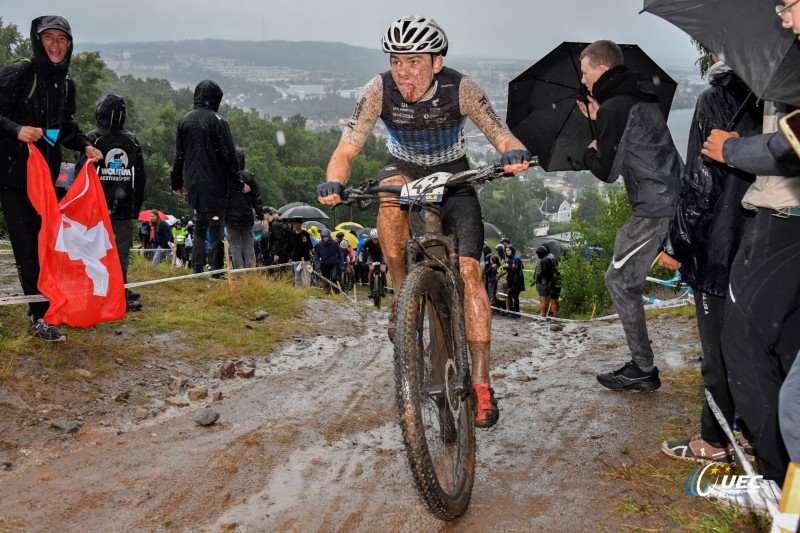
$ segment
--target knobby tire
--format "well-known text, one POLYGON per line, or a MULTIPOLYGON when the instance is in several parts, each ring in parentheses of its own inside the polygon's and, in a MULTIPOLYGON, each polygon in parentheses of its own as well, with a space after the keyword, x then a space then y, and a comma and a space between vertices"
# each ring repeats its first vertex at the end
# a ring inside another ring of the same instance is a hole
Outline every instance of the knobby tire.
MULTIPOLYGON (((394 364, 395 368, 397 405, 410 468, 419 495, 431 513, 441 520, 453 520, 462 515, 468 507, 474 480, 476 444, 475 437, 473 395, 458 396, 443 375, 448 374, 452 386, 462 360, 466 362, 466 338, 463 321, 458 321, 450 311, 455 306, 442 272, 420 266, 410 272, 402 285, 398 301, 394 364)), ((467 389, 470 380, 467 372, 467 389)))

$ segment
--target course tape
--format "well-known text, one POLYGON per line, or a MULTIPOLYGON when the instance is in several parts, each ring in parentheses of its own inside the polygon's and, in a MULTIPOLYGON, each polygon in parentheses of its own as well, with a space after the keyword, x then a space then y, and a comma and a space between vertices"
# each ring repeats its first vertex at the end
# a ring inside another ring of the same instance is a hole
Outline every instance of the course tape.
MULTIPOLYGON (((707 402, 718 423, 720 425, 734 448, 738 460, 748 476, 755 478, 756 474, 744 451, 739 444, 725 418, 715 401, 709 390, 705 388, 705 394, 707 402)), ((759 479, 758 488, 764 495, 764 500, 766 503, 767 509, 774 521, 779 522, 787 518, 780 512, 773 499, 775 497, 770 488, 769 484, 759 479)))
MULTIPOLYGON (((294 263, 284 263, 282 264, 242 269, 222 269, 184 275, 139 282, 126 283, 125 288, 132 288, 174 281, 211 276, 217 274, 251 272, 269 270, 290 266, 294 263)), ((48 299, 42 295, 28 295, 24 296, 13 296, 0 298, 0 306, 23 304, 48 301, 48 299)))

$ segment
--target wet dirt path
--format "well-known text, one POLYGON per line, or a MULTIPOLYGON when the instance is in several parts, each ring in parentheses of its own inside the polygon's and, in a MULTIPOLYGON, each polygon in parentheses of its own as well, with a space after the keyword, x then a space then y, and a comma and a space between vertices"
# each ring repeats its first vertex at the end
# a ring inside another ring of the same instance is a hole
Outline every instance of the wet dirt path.
MULTIPOLYGON (((501 416, 498 427, 478 433, 478 460, 475 486, 469 511, 456 523, 444 524, 431 517, 417 498, 407 466, 395 412, 391 347, 385 335, 387 314, 330 300, 311 300, 302 320, 319 328, 285 345, 268 360, 259 361, 255 378, 228 392, 222 402, 207 403, 221 415, 218 424, 204 429, 193 422, 200 406, 177 410, 146 424, 97 430, 96 444, 77 446, 67 453, 37 453, 18 468, 0 474, 0 531, 116 532, 141 531, 255 532, 268 531, 487 531, 584 530, 589 523, 602 530, 618 530, 622 524, 609 503, 624 497, 630 487, 607 480, 603 460, 631 443, 631 420, 646 423, 649 417, 667 416, 669 406, 661 405, 660 394, 621 394, 603 390, 594 379, 595 372, 610 370, 627 360, 620 323, 567 324, 562 331, 552 331, 548 323, 498 318, 493 323, 493 381, 500 400, 501 416), (351 337, 340 338, 340 331, 354 332, 351 337)), ((697 347, 690 320, 654 320, 650 327, 666 386, 670 372, 679 372, 686 364, 682 354, 697 347)))

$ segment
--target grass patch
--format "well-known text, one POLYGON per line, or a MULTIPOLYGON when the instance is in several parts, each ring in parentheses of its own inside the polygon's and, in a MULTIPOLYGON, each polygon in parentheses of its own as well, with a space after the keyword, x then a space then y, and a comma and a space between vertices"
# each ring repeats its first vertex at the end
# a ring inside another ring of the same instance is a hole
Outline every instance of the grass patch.
MULTIPOLYGON (((613 512, 626 519, 646 518, 649 525, 660 524, 658 530, 672 527, 684 531, 723 532, 769 532, 769 521, 767 517, 742 511, 687 494, 685 488, 687 477, 698 464, 671 459, 659 451, 660 441, 686 438, 698 432, 698 425, 703 399, 703 379, 698 369, 683 369, 676 371, 664 371, 661 379, 668 384, 659 391, 660 402, 674 407, 670 412, 656 418, 640 421, 630 426, 629 445, 621 445, 616 452, 601 459, 603 466, 597 475, 616 486, 625 486, 626 498, 614 503, 613 512)), ((737 465, 732 465, 731 474, 742 474, 743 470, 737 465)))
MULTIPOLYGON (((217 358, 267 355, 277 345, 304 325, 295 319, 301 311, 305 297, 320 291, 299 289, 283 278, 256 272, 237 275, 234 282, 213 282, 205 278, 172 281, 138 287, 144 308, 141 312, 129 313, 123 320, 101 324, 87 329, 62 326, 68 337, 67 342, 47 344, 27 335, 28 322, 23 306, 5 306, 0 308, 0 380, 27 379, 19 369, 26 361, 33 357, 45 368, 67 379, 81 379, 75 368, 84 368, 96 375, 111 373, 118 362, 137 362, 145 355, 180 358, 196 362, 208 358, 217 358), (252 320, 255 311, 267 311, 269 318, 259 321, 252 320)), ((166 278, 186 274, 188 270, 173 271, 165 264, 154 269, 142 256, 133 257, 128 277, 131 282, 166 278)))

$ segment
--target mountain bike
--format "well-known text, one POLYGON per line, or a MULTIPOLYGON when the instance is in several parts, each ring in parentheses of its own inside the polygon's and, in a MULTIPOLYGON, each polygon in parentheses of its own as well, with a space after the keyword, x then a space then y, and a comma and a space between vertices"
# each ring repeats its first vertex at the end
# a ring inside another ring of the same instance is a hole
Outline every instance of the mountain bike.
POLYGON ((373 270, 373 277, 370 288, 374 305, 379 309, 381 308, 381 300, 385 295, 385 284, 384 277, 380 270, 381 264, 380 262, 372 262, 373 270))
POLYGON ((430 512, 441 520, 453 520, 462 515, 468 507, 474 480, 476 447, 474 422, 475 400, 470 378, 470 364, 463 310, 463 282, 459 272, 458 247, 455 237, 442 235, 438 213, 446 188, 464 184, 478 185, 502 175, 502 167, 492 165, 455 174, 436 173, 401 186, 383 186, 374 181, 344 191, 342 203, 366 208, 375 201, 397 201, 415 210, 424 210, 424 234, 406 241, 406 258, 408 273, 399 292, 394 355, 397 406, 409 466, 419 495, 430 512), (378 193, 394 193, 398 198, 378 197, 378 193))

